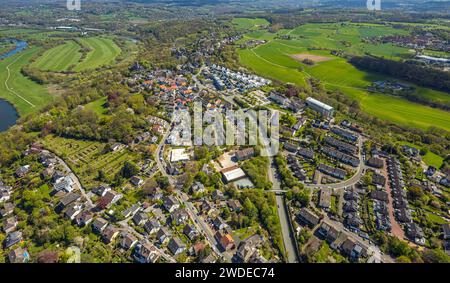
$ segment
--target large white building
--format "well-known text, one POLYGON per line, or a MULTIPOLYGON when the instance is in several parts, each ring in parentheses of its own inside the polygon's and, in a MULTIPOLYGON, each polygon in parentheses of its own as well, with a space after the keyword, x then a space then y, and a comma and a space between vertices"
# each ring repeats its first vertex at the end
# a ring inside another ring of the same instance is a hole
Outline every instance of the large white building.
POLYGON ((327 118, 331 118, 334 114, 334 109, 333 107, 315 99, 311 97, 308 97, 306 100, 307 105, 312 109, 320 113, 327 118))
POLYGON ((170 160, 172 163, 175 162, 183 161, 187 161, 190 159, 188 154, 186 153, 184 148, 180 148, 178 149, 173 149, 171 152, 170 156, 170 160))
POLYGON ((244 171, 240 168, 236 166, 232 166, 232 167, 222 170, 221 172, 223 175, 224 179, 226 182, 227 183, 246 177, 246 175, 244 171))

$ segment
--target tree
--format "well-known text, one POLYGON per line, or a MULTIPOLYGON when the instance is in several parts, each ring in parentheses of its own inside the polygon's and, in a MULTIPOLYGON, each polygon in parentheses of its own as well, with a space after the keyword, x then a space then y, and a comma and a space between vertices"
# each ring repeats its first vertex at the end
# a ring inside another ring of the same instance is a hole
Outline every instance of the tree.
POLYGON ((450 256, 446 254, 443 250, 439 249, 428 249, 424 252, 423 257, 424 261, 427 263, 450 263, 450 256))
POLYGON ((258 214, 258 210, 251 200, 247 197, 244 202, 243 207, 243 211, 246 216, 249 217, 250 220, 253 220, 257 218, 258 214))
POLYGON ((139 169, 134 163, 127 161, 126 161, 121 171, 121 176, 123 176, 125 178, 130 178, 135 175, 139 173, 139 169))

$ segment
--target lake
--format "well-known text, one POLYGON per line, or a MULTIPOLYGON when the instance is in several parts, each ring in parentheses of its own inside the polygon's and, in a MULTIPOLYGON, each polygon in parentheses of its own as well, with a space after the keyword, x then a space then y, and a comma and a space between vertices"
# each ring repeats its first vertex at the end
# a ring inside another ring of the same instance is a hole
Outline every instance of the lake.
POLYGON ((0 99, 0 132, 2 132, 8 129, 12 126, 16 124, 16 122, 19 117, 19 116, 15 108, 8 102, 4 100, 0 99))
MULTIPOLYGON (((16 122, 19 117, 18 113, 14 107, 8 102, 4 100, 0 99, 0 132, 6 131, 8 129, 12 126, 16 124, 16 122)), ((27 46, 27 42, 13 39, 8 40, 12 42, 17 46, 12 50, 0 55, 0 60, 2 60, 12 56, 24 50, 27 46)))

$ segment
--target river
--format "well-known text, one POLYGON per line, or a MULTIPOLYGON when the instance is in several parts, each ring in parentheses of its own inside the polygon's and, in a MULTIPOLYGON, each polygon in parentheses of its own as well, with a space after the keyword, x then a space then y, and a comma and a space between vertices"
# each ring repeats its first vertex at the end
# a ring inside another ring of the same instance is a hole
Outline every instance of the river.
MULTIPOLYGON (((19 117, 18 113, 12 104, 0 98, 0 132, 6 131, 8 129, 12 126, 16 124, 16 122, 19 117)), ((12 39, 8 41, 15 43, 16 47, 12 50, 0 55, 0 60, 3 60, 16 54, 24 50, 27 46, 27 42, 19 40, 12 39)))

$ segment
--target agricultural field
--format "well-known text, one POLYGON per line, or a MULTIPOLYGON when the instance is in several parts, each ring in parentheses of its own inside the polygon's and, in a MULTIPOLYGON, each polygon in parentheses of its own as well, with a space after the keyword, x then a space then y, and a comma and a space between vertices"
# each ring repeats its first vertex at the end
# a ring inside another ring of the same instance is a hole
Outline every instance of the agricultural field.
POLYGON ((48 92, 45 87, 32 81, 26 77, 22 75, 21 70, 22 67, 27 65, 34 54, 40 51, 38 47, 32 47, 25 50, 20 53, 6 59, 0 61, 0 97, 12 103, 21 116, 25 116, 38 110, 48 104, 53 98, 48 92))
POLYGON ((85 59, 77 65, 74 69, 74 71, 82 71, 89 70, 104 66, 113 63, 116 58, 121 52, 121 50, 112 39, 108 38, 100 37, 94 37, 90 38, 84 38, 79 40, 81 44, 91 50, 87 55, 85 59))
POLYGON ((57 72, 68 71, 71 66, 75 66, 81 58, 80 47, 76 42, 71 40, 63 44, 57 46, 45 52, 36 61, 31 64, 31 67, 37 68, 41 70, 57 72))
POLYGON ((256 28, 260 26, 265 26, 269 25, 269 22, 266 20, 261 18, 257 18, 251 19, 253 18, 234 18, 232 21, 233 24, 239 29, 249 29, 256 28))
POLYGON ((93 186, 99 183, 95 179, 99 170, 103 170, 107 177, 112 179, 121 169, 125 161, 133 161, 137 157, 125 147, 114 152, 104 152, 106 143, 63 138, 54 136, 48 136, 41 141, 45 147, 54 152, 65 160, 71 168, 76 173, 83 185, 88 187, 93 186))
MULTIPOLYGON (((362 24, 306 24, 292 30, 282 30, 275 34, 260 30, 251 32, 244 37, 239 43, 254 39, 265 39, 267 43, 252 49, 241 49, 237 51, 242 65, 262 76, 272 79, 304 86, 308 77, 314 77, 320 79, 328 89, 339 90, 345 94, 359 101, 362 110, 383 120, 391 121, 398 124, 427 130, 431 125, 450 131, 450 113, 445 111, 417 104, 398 97, 377 93, 370 93, 365 90, 373 81, 387 79, 387 77, 359 70, 349 63, 343 58, 332 55, 330 50, 343 50, 351 54, 362 55, 366 52, 394 60, 407 57, 411 54, 409 50, 386 44, 374 45, 361 41, 365 37, 392 34, 401 34, 407 32, 386 26, 362 24), (308 65, 298 59, 307 57, 322 58, 311 65, 308 65)), ((429 97, 436 101, 450 101, 450 96, 446 93, 415 86, 416 92, 429 97)))
POLYGON ((55 72, 72 71, 78 72, 93 69, 111 64, 120 55, 121 50, 114 42, 111 38, 99 37, 93 37, 89 38, 82 38, 78 40, 78 43, 72 40, 68 41, 49 50, 43 53, 31 66, 44 71, 51 71, 55 72), (82 47, 86 48, 88 51, 84 58, 82 58, 82 47))

